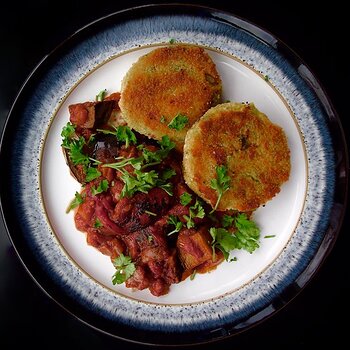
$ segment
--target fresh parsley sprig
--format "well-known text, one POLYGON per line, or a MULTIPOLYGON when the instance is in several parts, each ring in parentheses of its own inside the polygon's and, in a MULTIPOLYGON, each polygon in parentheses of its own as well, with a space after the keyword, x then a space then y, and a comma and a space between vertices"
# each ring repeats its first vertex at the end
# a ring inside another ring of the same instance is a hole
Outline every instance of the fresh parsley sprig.
POLYGON ((115 130, 97 129, 97 131, 107 134, 115 135, 117 137, 118 141, 125 142, 125 147, 128 148, 131 143, 136 145, 137 141, 137 140, 136 136, 132 130, 127 126, 120 125, 116 127, 113 124, 112 126, 115 130))
POLYGON ((97 187, 93 186, 91 188, 91 194, 94 195, 94 196, 103 192, 106 192, 108 190, 109 186, 108 180, 104 179, 99 183, 97 187))
POLYGON ((169 215, 167 222, 170 225, 174 225, 175 227, 172 231, 167 234, 169 236, 177 232, 178 232, 182 229, 183 225, 183 223, 181 222, 177 216, 173 215, 169 215))
POLYGON ((73 200, 70 203, 66 211, 67 214, 73 209, 77 207, 84 202, 85 196, 86 195, 82 195, 78 192, 75 192, 75 196, 73 200))
POLYGON ((216 167, 216 172, 217 178, 213 179, 212 179, 210 184, 211 188, 217 191, 218 195, 217 201, 213 209, 210 213, 213 213, 217 208, 221 199, 223 194, 230 188, 230 183, 231 179, 227 174, 227 167, 223 165, 216 167))
POLYGON ((189 216, 187 215, 183 215, 183 217, 186 221, 186 225, 188 229, 195 227, 195 223, 193 219, 196 218, 204 218, 205 214, 205 211, 201 201, 197 198, 195 204, 190 207, 189 210, 189 216))
POLYGON ((169 128, 174 129, 178 131, 182 130, 188 123, 189 121, 188 117, 180 113, 178 113, 170 122, 168 125, 169 128))
POLYGON ((257 225, 254 221, 248 219, 247 215, 242 213, 236 216, 233 221, 236 228, 236 232, 232 234, 231 232, 224 228, 216 228, 214 227, 210 228, 209 232, 212 237, 213 260, 215 260, 215 248, 221 250, 227 261, 231 250, 238 249, 243 249, 251 253, 259 247, 260 230, 257 225))
POLYGON ((120 197, 130 197, 137 191, 147 193, 151 188, 158 187, 162 189, 172 196, 173 192, 172 184, 166 181, 176 174, 175 170, 170 168, 166 169, 160 174, 153 170, 147 172, 144 171, 147 167, 159 164, 167 157, 169 153, 176 145, 172 142, 171 142, 168 136, 163 136, 162 140, 159 142, 160 148, 159 150, 153 152, 147 149, 142 145, 138 148, 143 151, 140 157, 125 158, 121 157, 117 157, 118 162, 101 165, 104 167, 110 167, 122 173, 121 180, 125 183, 120 197), (131 173, 124 168, 128 165, 131 165, 134 169, 133 173, 131 173))
POLYGON ((113 260, 113 264, 116 269, 116 271, 112 277, 112 282, 114 285, 117 284, 122 284, 132 276, 136 270, 136 267, 132 260, 130 256, 125 256, 124 254, 120 254, 118 257, 113 260))
POLYGON ((106 95, 107 91, 106 89, 102 90, 96 95, 96 101, 98 102, 102 102, 104 99, 106 95))

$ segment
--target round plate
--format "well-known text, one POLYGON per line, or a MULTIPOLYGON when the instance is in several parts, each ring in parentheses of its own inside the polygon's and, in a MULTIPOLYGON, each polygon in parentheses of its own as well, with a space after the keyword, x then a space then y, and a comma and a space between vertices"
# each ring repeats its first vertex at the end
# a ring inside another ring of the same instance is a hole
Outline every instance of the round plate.
POLYGON ((345 148, 340 125, 322 89, 305 64, 272 35, 253 25, 224 12, 193 6, 164 5, 136 8, 113 14, 86 27, 70 38, 39 65, 24 85, 9 115, 2 141, 1 162, 11 165, 1 181, 2 209, 11 240, 25 266, 40 286, 62 306, 84 322, 111 335, 137 342, 164 344, 194 344, 229 336, 250 327, 274 312, 296 295, 312 276, 334 244, 346 203, 337 202, 337 193, 346 191, 347 172, 345 148), (157 47, 169 44, 171 38, 177 42, 202 46, 213 59, 223 80, 224 99, 240 102, 252 102, 285 130, 291 152, 292 169, 290 178, 275 198, 254 213, 254 218, 262 230, 260 248, 252 255, 240 251, 232 253, 238 261, 222 264, 214 271, 172 286, 169 295, 157 298, 146 291, 135 291, 111 284, 113 266, 108 258, 87 245, 83 234, 75 229, 73 214, 65 214, 66 206, 80 186, 70 175, 60 148, 60 131, 69 119, 67 105, 94 99, 97 93, 105 88, 110 92, 119 91, 121 80, 132 63, 145 53, 157 47))

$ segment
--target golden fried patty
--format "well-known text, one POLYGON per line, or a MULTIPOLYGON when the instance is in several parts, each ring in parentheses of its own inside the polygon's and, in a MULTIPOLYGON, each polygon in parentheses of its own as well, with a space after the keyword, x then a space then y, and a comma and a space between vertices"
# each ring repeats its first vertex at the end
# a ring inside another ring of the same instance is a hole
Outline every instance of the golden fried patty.
POLYGON ((190 188, 214 207, 218 197, 218 192, 211 188, 211 180, 217 178, 216 167, 223 165, 227 168, 227 174, 230 178, 230 187, 223 195, 216 210, 225 210, 232 209, 242 211, 252 211, 269 200, 279 192, 281 184, 288 180, 290 172, 290 153, 285 135, 281 127, 274 124, 252 104, 230 103, 225 103, 209 109, 204 115, 187 133, 184 148, 184 159, 183 163, 185 180, 190 188))
POLYGON ((164 135, 168 135, 176 144, 178 150, 182 151, 185 136, 189 128, 212 106, 218 103, 221 97, 221 80, 214 63, 209 56, 201 47, 175 44, 168 47, 158 48, 143 56, 131 67, 122 82, 120 106, 123 115, 129 126, 139 132, 152 138, 160 140, 164 135), (168 125, 178 115, 188 117, 188 122, 182 130, 171 129, 168 125))

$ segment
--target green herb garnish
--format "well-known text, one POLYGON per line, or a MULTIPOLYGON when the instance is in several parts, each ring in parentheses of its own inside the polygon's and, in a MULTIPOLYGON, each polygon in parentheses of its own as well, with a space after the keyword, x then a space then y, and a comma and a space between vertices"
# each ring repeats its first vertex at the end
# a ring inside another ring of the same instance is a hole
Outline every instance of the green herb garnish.
POLYGON ((173 215, 170 215, 167 221, 168 224, 170 225, 174 225, 175 227, 176 228, 167 234, 169 236, 173 234, 174 233, 178 232, 182 229, 183 225, 183 223, 179 220, 177 216, 173 215))
POLYGON ((210 212, 212 213, 216 210, 221 199, 223 194, 228 190, 230 186, 230 182, 231 178, 227 175, 227 167, 223 165, 216 167, 216 173, 217 177, 216 179, 212 179, 210 184, 211 188, 217 191, 218 195, 217 201, 212 211, 210 212))
POLYGON ((96 219, 93 226, 95 227, 93 228, 99 228, 103 227, 103 225, 99 219, 97 217, 96 219))
POLYGON ((116 127, 112 125, 115 131, 111 130, 99 129, 96 130, 105 134, 111 134, 116 136, 118 140, 118 141, 125 142, 125 147, 128 148, 130 144, 131 143, 136 144, 137 142, 136 136, 132 130, 127 126, 122 126, 120 125, 116 127))
POLYGON ((265 235, 264 238, 272 238, 276 237, 276 235, 265 235))
POLYGON ((75 197, 70 203, 66 211, 66 213, 68 213, 73 209, 77 207, 84 202, 84 200, 85 196, 82 196, 80 193, 76 192, 75 193, 75 197))
POLYGON ((188 123, 189 121, 188 117, 180 113, 178 113, 171 121, 168 125, 169 128, 174 129, 178 131, 182 130, 188 123))
POLYGON ((197 217, 198 218, 204 218, 205 214, 204 208, 202 205, 201 201, 197 198, 195 204, 190 207, 189 213, 190 215, 189 216, 185 215, 183 216, 186 221, 186 225, 188 229, 195 227, 195 224, 193 219, 197 217))
POLYGON ((222 220, 223 221, 221 221, 224 228, 227 228, 233 225, 234 219, 234 217, 230 216, 225 214, 224 216, 223 214, 222 220))
POLYGON ((103 90, 101 90, 96 96, 96 101, 98 102, 102 102, 104 100, 107 90, 105 89, 103 90))
POLYGON ((101 172, 95 168, 93 167, 89 167, 85 169, 86 177, 86 182, 89 182, 101 176, 101 172))
POLYGON ((101 181, 97 187, 93 186, 91 188, 91 194, 94 195, 101 194, 99 193, 106 192, 108 190, 109 186, 108 180, 105 179, 101 181))
POLYGON ((130 256, 124 256, 124 254, 120 254, 118 257, 113 260, 113 264, 116 269, 116 271, 112 277, 112 282, 114 285, 117 284, 121 284, 123 283, 132 276, 136 269, 135 265, 132 261, 130 256))
POLYGON ((188 205, 192 200, 192 195, 186 192, 184 193, 180 196, 180 203, 184 206, 188 205))
POLYGON ((147 172, 143 171, 148 167, 159 164, 167 157, 169 153, 176 145, 172 142, 171 142, 168 136, 163 136, 162 140, 158 142, 160 147, 160 149, 154 152, 147 149, 141 145, 143 147, 137 147, 143 152, 142 156, 135 158, 127 158, 119 157, 115 159, 120 161, 114 163, 104 164, 103 167, 109 167, 117 170, 122 173, 121 178, 124 183, 124 187, 121 193, 121 197, 131 197, 134 193, 139 191, 146 193, 151 189, 155 187, 158 187, 162 189, 172 196, 173 194, 173 187, 171 183, 167 182, 167 180, 176 174, 175 170, 170 168, 164 170, 160 175, 154 170, 147 172), (133 173, 128 172, 124 167, 131 164, 135 169, 133 173))
POLYGON ((247 218, 246 214, 239 214, 234 219, 234 223, 237 230, 234 234, 223 228, 216 228, 212 227, 209 231, 212 237, 213 259, 215 261, 215 248, 221 250, 226 260, 228 260, 229 254, 231 250, 236 249, 243 249, 251 253, 260 246, 258 242, 260 235, 260 230, 257 226, 255 222, 247 218))

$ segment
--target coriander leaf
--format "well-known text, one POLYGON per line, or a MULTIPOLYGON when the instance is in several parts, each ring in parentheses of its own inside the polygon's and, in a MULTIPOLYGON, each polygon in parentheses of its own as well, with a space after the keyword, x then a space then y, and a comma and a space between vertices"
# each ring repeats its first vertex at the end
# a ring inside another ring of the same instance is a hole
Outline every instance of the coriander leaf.
POLYGON ((124 256, 124 254, 120 254, 118 257, 113 260, 113 264, 116 269, 115 273, 112 277, 112 282, 114 285, 117 284, 121 284, 123 283, 132 276, 136 269, 135 265, 132 261, 130 256, 124 256))
POLYGON ((105 89, 103 90, 101 90, 96 96, 96 101, 99 102, 103 101, 105 97, 107 90, 105 89))
POLYGON ((172 168, 168 168, 164 170, 161 175, 162 180, 167 180, 176 175, 176 171, 172 168))
POLYGON ((167 192, 168 195, 172 196, 173 194, 173 187, 171 183, 162 183, 162 181, 158 181, 157 186, 158 187, 162 189, 166 192, 167 192))
POLYGON ((170 44, 173 44, 177 41, 173 38, 171 38, 169 41, 170 44))
POLYGON ((193 218, 204 218, 205 214, 205 211, 201 203, 197 197, 195 204, 190 207, 189 213, 190 215, 189 216, 185 215, 182 217, 184 217, 186 221, 186 225, 188 229, 195 227, 195 222, 194 224, 193 218))
POLYGON ((173 215, 170 215, 167 222, 170 225, 174 225, 175 227, 175 229, 167 234, 169 236, 173 234, 174 233, 178 232, 182 229, 183 225, 183 223, 179 220, 177 216, 173 215))
POLYGON ((69 145, 73 136, 75 135, 75 127, 72 123, 68 122, 63 128, 61 132, 62 140, 62 147, 67 148, 69 149, 69 145))
POLYGON ((251 253, 256 249, 260 247, 258 241, 260 237, 260 230, 254 221, 248 219, 246 214, 239 214, 235 219, 235 225, 237 229, 237 232, 235 232, 235 236, 237 239, 237 249, 244 249, 251 253))
POLYGON ((222 220, 222 224, 224 228, 227 228, 233 225, 234 219, 234 217, 230 216, 225 214, 224 216, 223 214, 222 220))
POLYGON ((233 234, 227 230, 223 228, 210 228, 210 233, 212 237, 213 259, 215 256, 215 248, 220 249, 223 253, 226 260, 228 260, 228 257, 231 250, 236 249, 243 249, 251 253, 256 249, 259 248, 258 240, 260 236, 260 230, 257 226, 255 222, 247 218, 246 214, 239 214, 234 219, 234 223, 237 229, 237 231, 233 234))
POLYGON ((84 202, 84 200, 85 196, 82 196, 80 193, 76 192, 75 193, 75 197, 70 203, 66 211, 66 213, 69 213, 70 211, 78 206, 84 202))
POLYGON ((188 229, 196 227, 195 226, 195 224, 192 217, 191 216, 183 215, 183 217, 186 221, 186 226, 188 229))
POLYGON ((88 167, 86 170, 86 182, 89 182, 101 176, 101 172, 95 168, 93 167, 88 167))
POLYGON ((248 219, 247 215, 245 214, 238 214, 235 218, 235 224, 238 230, 243 232, 243 231, 249 236, 253 238, 258 239, 260 234, 260 230, 254 221, 248 219))
POLYGON ((140 170, 142 166, 143 159, 142 157, 134 158, 135 157, 129 158, 119 157, 115 159, 121 161, 114 163, 108 163, 101 166, 105 167, 109 167, 112 168, 116 170, 120 170, 124 168, 124 167, 128 165, 132 165, 135 169, 140 170))
POLYGON ((157 186, 158 174, 153 170, 149 172, 143 172, 139 170, 135 169, 134 174, 136 175, 133 175, 128 172, 124 170, 119 169, 122 173, 121 178, 124 183, 123 189, 121 193, 121 198, 126 197, 131 197, 134 193, 138 191, 146 193, 151 189, 157 186))
POLYGON ((93 186, 91 187, 91 191, 92 195, 96 195, 107 191, 109 186, 108 180, 105 179, 101 181, 97 187, 93 186))
POLYGON ((221 199, 223 194, 228 190, 230 186, 230 182, 231 178, 227 175, 227 167, 223 165, 216 167, 216 172, 217 178, 213 179, 212 179, 210 184, 211 188, 217 191, 218 195, 217 201, 212 211, 210 212, 212 213, 216 210, 221 199))
POLYGON ((116 130, 112 131, 114 130, 97 129, 97 131, 107 134, 115 135, 119 141, 124 142, 125 142, 125 147, 128 148, 130 144, 131 143, 135 144, 138 142, 134 133, 129 127, 125 125, 125 126, 120 125, 116 127, 113 124, 112 127, 116 130))
POLYGON ((190 203, 192 199, 192 195, 186 192, 184 193, 180 196, 180 203, 185 206, 189 204, 190 203))
POLYGON ((175 148, 175 143, 171 141, 169 137, 167 135, 163 135, 165 136, 162 136, 162 140, 158 142, 161 147, 161 149, 170 151, 171 149, 175 148))
POLYGON ((178 113, 171 121, 168 125, 169 128, 174 129, 178 131, 182 130, 188 123, 189 121, 188 117, 180 113, 178 113))
POLYGON ((125 143, 126 148, 128 148, 130 143, 136 144, 137 142, 136 136, 135 135, 131 129, 127 126, 118 126, 116 129, 117 133, 117 137, 119 141, 124 141, 125 143))
POLYGON ((190 207, 190 213, 192 217, 204 218, 205 214, 204 208, 203 207, 201 201, 197 198, 195 203, 194 205, 190 207))
POLYGON ((210 228, 209 232, 213 239, 212 241, 213 255, 213 260, 215 260, 215 248, 217 248, 222 251, 223 254, 225 258, 225 260, 228 260, 229 255, 230 251, 236 248, 236 238, 227 230, 223 228, 217 228, 211 227, 213 228, 210 228))
POLYGON ((68 154, 74 165, 80 164, 85 165, 89 164, 90 161, 88 156, 83 153, 83 148, 86 143, 85 144, 85 140, 82 136, 78 138, 80 139, 72 139, 69 144, 68 149, 68 154))
POLYGON ((93 228, 99 228, 103 227, 102 223, 101 222, 97 217, 96 219, 93 226, 95 227, 93 228))

